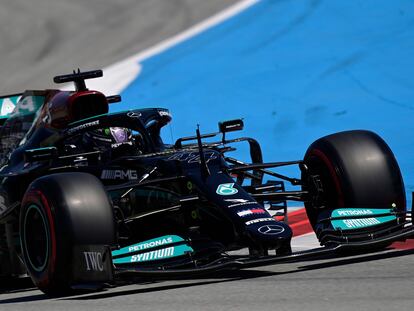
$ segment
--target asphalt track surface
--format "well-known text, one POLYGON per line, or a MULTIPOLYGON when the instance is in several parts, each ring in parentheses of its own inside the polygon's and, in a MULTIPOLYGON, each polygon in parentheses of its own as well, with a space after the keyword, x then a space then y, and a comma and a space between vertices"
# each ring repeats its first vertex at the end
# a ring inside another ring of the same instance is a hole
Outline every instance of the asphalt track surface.
MULTIPOLYGON (((412 283, 414 285, 414 252, 403 250, 345 258, 333 258, 320 261, 280 265, 245 271, 210 275, 206 278, 183 280, 146 281, 138 280, 136 284, 125 285, 99 292, 64 298, 49 299, 36 289, 26 288, 27 282, 0 284, 0 310, 192 310, 412 310, 414 303, 412 283)), ((27 88, 41 88, 52 86, 51 77, 56 74, 65 73, 75 68, 90 69, 104 67, 140 51, 182 30, 235 2, 220 0, 190 0, 186 1, 170 0, 75 1, 61 0, 5 0, 0 2, 0 91, 10 93, 18 92, 27 88)))
POLYGON ((236 2, 236 0, 80 0, 1 0, 0 8, 0 93, 13 93, 28 89, 56 87, 52 81, 54 75, 68 73, 77 68, 84 70, 102 68, 121 60, 174 35, 236 2))
POLYGON ((243 271, 210 275, 206 278, 162 281, 155 282, 138 280, 136 284, 126 285, 100 292, 70 297, 50 299, 37 290, 28 290, 0 294, 0 310, 144 310, 297 310, 411 310, 414 302, 412 286, 414 279, 414 275, 412 267, 414 256, 412 251, 399 251, 390 253, 372 254, 313 262, 280 265, 243 271))

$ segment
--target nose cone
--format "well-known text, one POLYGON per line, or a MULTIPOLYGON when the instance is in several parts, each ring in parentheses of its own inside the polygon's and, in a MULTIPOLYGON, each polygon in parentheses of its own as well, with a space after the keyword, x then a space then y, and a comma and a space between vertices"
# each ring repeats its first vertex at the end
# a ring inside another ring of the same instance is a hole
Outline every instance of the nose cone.
POLYGON ((246 225, 246 230, 255 244, 256 243, 271 249, 273 248, 277 248, 283 244, 291 240, 292 236, 292 230, 286 223, 276 221, 270 221, 253 223, 247 226, 246 225))

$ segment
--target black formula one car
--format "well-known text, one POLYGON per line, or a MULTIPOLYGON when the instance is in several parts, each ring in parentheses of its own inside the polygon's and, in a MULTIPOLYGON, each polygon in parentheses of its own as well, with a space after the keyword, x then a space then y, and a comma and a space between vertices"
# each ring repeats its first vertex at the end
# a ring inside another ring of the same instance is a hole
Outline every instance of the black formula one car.
POLYGON ((76 91, 44 90, 1 97, 0 162, 0 277, 17 277, 29 275, 38 288, 50 295, 62 295, 78 288, 97 288, 123 278, 136 277, 190 276, 225 269, 238 269, 273 264, 340 252, 363 251, 385 247, 394 241, 401 241, 414 234, 410 212, 406 211, 405 193, 400 170, 391 150, 381 138, 372 132, 359 130, 338 133, 318 139, 308 149, 303 160, 283 162, 263 163, 260 144, 252 138, 227 139, 226 133, 243 129, 243 120, 220 121, 218 133, 201 134, 198 128, 195 135, 178 139, 173 146, 161 141, 160 130, 172 120, 169 111, 161 108, 138 109, 108 114, 108 104, 120 101, 120 96, 108 96, 86 89, 85 80, 102 76, 101 70, 87 72, 78 72, 53 78, 56 83, 75 82, 76 91), (292 234, 287 219, 287 204, 289 200, 304 202, 309 220, 321 244, 320 248, 293 254, 290 245, 292 234), (246 163, 228 155, 237 143, 249 144, 251 161, 246 163), (300 180, 275 172, 274 168, 296 165, 302 174, 300 180), (285 182, 298 187, 295 191, 285 190, 285 182), (246 256, 231 251, 247 248, 246 256))

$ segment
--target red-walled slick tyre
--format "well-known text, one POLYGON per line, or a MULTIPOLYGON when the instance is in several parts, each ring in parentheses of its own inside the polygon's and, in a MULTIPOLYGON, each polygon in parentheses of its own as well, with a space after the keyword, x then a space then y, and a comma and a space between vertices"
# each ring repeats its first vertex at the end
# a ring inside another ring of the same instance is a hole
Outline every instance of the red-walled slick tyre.
POLYGON ((401 211, 406 211, 406 204, 404 186, 400 170, 396 160, 391 150, 381 137, 371 131, 357 130, 337 133, 320 138, 310 145, 304 157, 305 168, 302 173, 303 189, 310 192, 310 198, 305 204, 307 215, 314 230, 319 213, 325 209, 361 207, 370 208, 390 208, 395 207, 401 211))
POLYGON ((71 292, 73 286, 83 283, 96 283, 110 281, 112 277, 112 264, 109 247, 115 240, 115 232, 113 212, 109 199, 100 181, 94 176, 84 173, 62 173, 45 176, 35 180, 29 187, 23 199, 20 215, 20 236, 22 252, 27 270, 35 285, 44 292, 51 295, 63 295, 71 292))

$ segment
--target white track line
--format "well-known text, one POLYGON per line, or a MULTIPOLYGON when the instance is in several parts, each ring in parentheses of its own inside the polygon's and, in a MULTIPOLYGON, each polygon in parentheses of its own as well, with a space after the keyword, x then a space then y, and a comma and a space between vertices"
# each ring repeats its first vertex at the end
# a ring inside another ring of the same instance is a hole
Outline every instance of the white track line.
POLYGON ((317 240, 316 235, 312 232, 300 236, 294 237, 292 239, 292 250, 294 251, 298 251, 316 248, 320 247, 319 241, 317 240))
POLYGON ((243 0, 199 23, 193 26, 187 30, 161 42, 147 49, 124 60, 104 68, 104 77, 100 79, 96 79, 88 81, 88 88, 99 90, 109 95, 112 94, 117 94, 121 92, 138 76, 141 71, 141 67, 139 63, 155 55, 159 54, 172 47, 234 16, 259 2, 261 0, 243 0))

